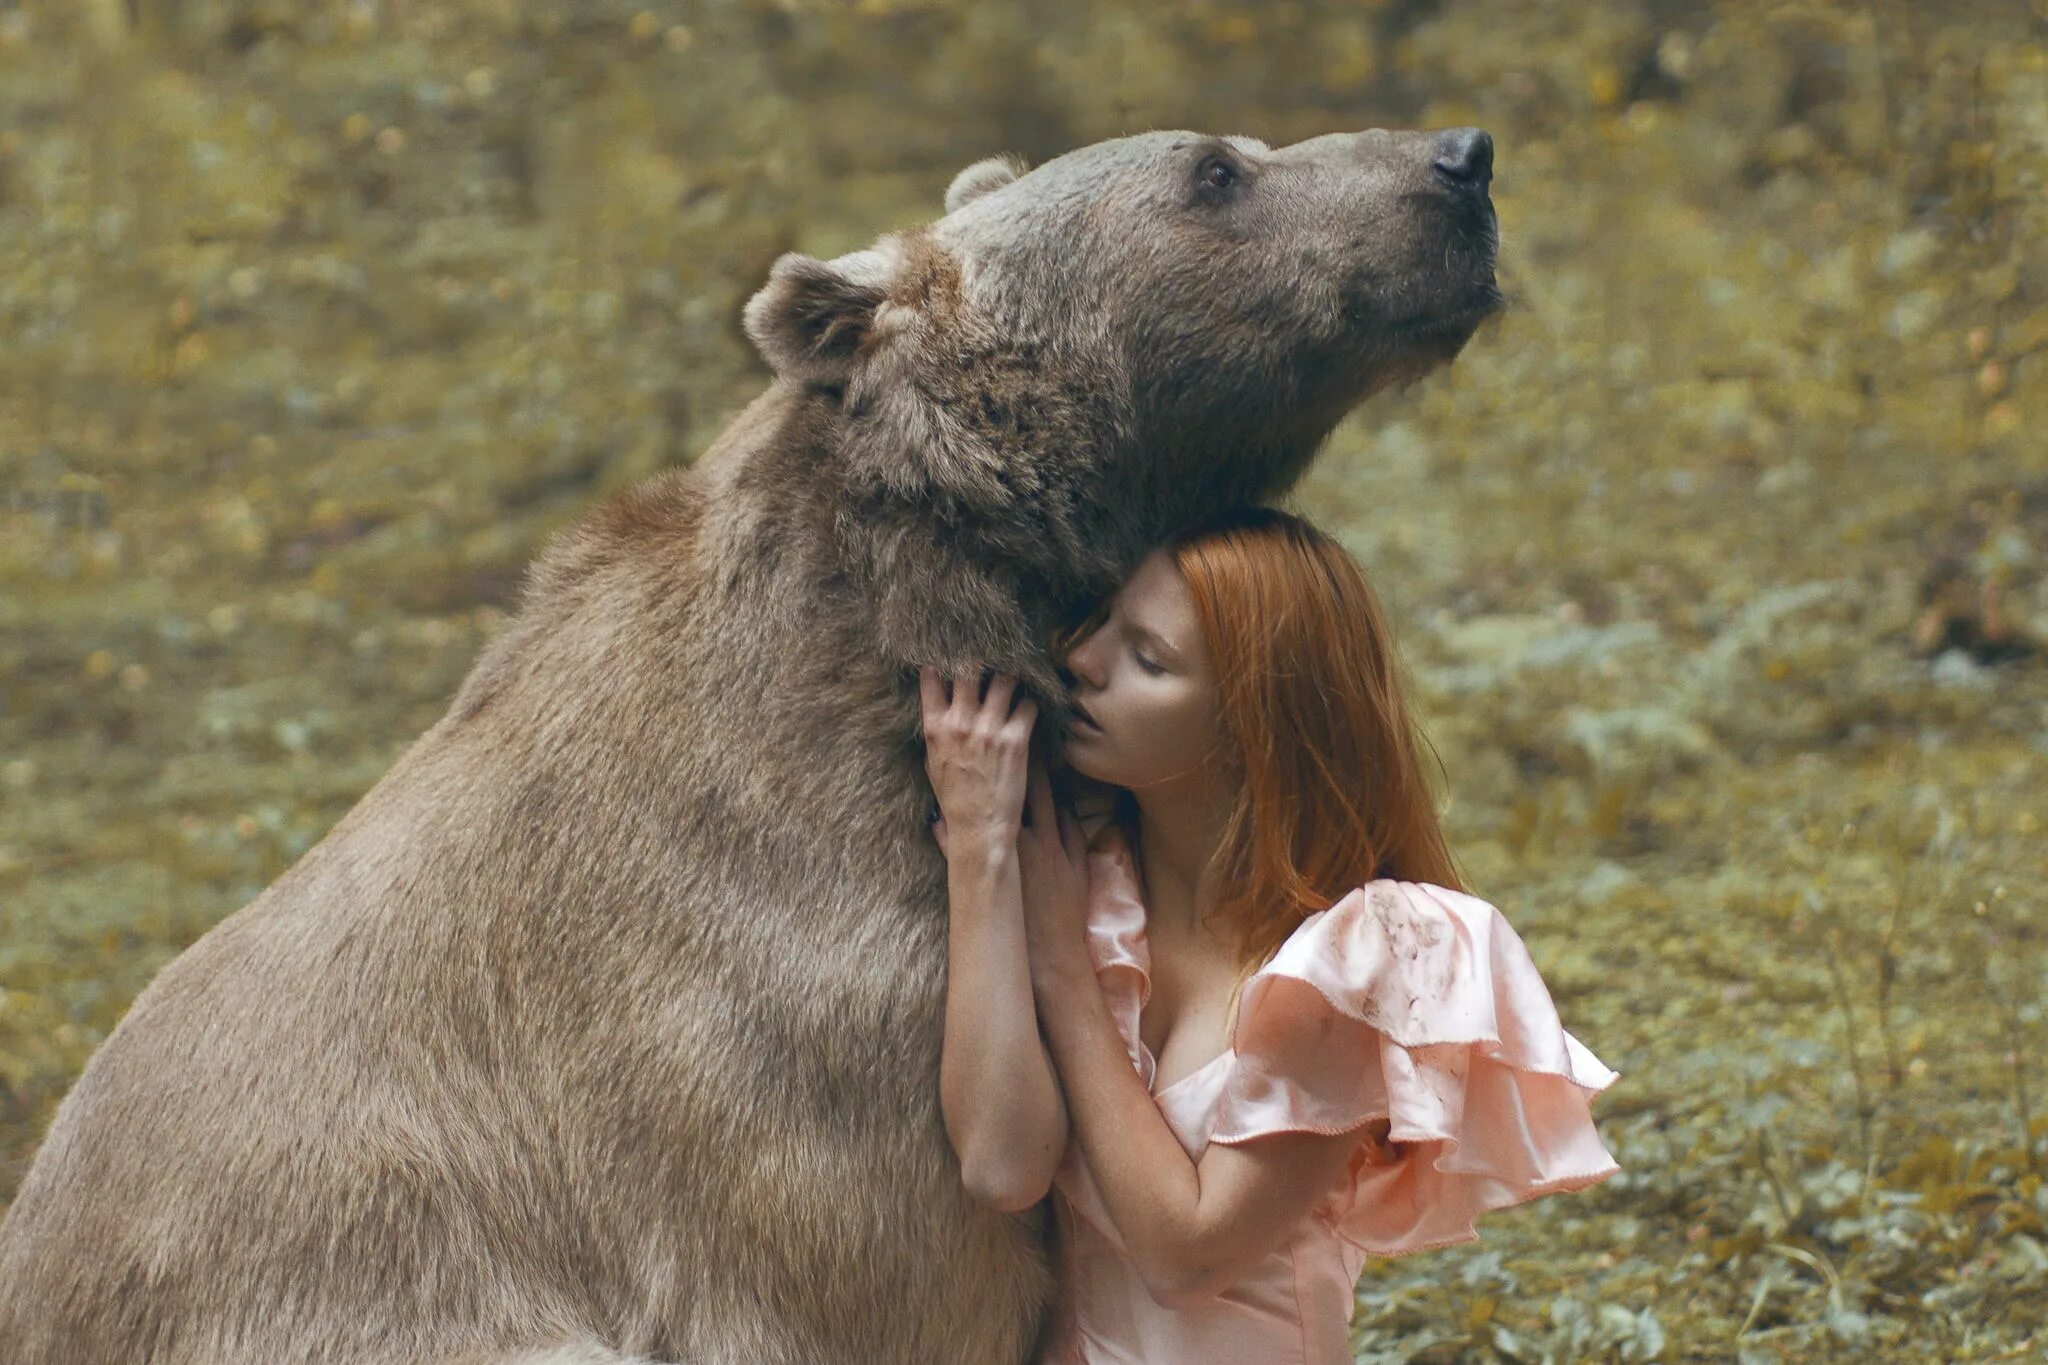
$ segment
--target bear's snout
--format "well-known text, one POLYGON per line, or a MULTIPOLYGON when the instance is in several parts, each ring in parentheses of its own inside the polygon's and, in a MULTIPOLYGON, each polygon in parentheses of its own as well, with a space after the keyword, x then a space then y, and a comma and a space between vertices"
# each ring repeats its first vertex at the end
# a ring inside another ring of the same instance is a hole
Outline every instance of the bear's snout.
POLYGON ((1493 140, 1486 131, 1475 128, 1457 128, 1438 134, 1432 167, 1442 181, 1458 192, 1485 194, 1491 179, 1493 160, 1493 140))

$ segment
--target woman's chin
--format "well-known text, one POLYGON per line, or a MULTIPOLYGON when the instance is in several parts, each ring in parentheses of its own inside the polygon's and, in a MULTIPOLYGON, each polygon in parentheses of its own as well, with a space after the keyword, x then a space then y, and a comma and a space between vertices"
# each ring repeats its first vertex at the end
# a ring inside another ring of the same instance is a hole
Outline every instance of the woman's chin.
POLYGON ((1090 752, 1100 733, 1077 728, 1069 734, 1064 747, 1064 754, 1071 769, 1082 776, 1094 781, 1108 783, 1114 780, 1101 774, 1096 764, 1090 761, 1090 752))

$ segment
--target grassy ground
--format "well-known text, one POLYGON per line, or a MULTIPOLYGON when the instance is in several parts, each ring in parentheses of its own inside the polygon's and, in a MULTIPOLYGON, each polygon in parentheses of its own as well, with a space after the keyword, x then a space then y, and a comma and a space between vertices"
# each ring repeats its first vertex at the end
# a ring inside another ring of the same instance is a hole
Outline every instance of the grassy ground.
POLYGON ((1242 130, 1274 142, 1369 123, 1490 127, 1513 310, 1449 373, 1377 402, 1344 427, 1296 502, 1358 551, 1396 615, 1450 779, 1452 838, 1477 887, 1524 931, 1572 1029, 1624 1076, 1599 1106, 1622 1176, 1494 1218, 1481 1245, 1370 1266, 1354 1323, 1360 1361, 2037 1359, 2048 1274, 2048 1093, 2041 886, 2048 862, 2048 673, 2030 643, 2048 632, 2047 308, 2048 47, 2024 3, 1739 5, 1450 3, 1097 5, 507 0, 145 3, 139 32, 118 0, 0 3, 0 889, 0 1201, 77 1070, 158 966, 288 867, 444 708, 542 538, 610 490, 696 453, 762 381, 736 312, 781 249, 835 253, 935 213, 951 172, 992 150, 1033 156, 1148 125, 1242 130))

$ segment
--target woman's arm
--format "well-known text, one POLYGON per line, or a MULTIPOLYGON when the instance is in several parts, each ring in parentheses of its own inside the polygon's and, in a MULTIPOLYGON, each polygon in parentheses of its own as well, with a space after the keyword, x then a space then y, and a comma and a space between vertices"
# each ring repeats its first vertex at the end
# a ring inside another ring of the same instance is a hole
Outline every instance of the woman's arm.
MULTIPOLYGON (((1154 1297, 1165 1304, 1212 1295, 1237 1282, 1277 1247, 1339 1179, 1362 1134, 1277 1133, 1237 1146, 1211 1143, 1198 1165, 1190 1160, 1134 1068, 1102 993, 1085 945, 1085 899, 1077 903, 1076 882, 1042 874, 1034 877, 1026 912, 1033 918, 1031 975, 1055 1067, 1065 1092, 1072 1130, 1120 1236, 1154 1297)), ((1033 824, 1055 819, 1050 790, 1043 773, 1034 769, 1029 783, 1033 824)), ((1079 894, 1085 897, 1085 846, 1075 825, 1065 847, 1067 859, 1084 869, 1079 894)))
POLYGON ((1055 1066, 1065 1087, 1072 1128, 1106 1207, 1149 1290, 1162 1304, 1212 1295, 1241 1280, 1286 1238, 1340 1177, 1361 1137, 1360 1132, 1275 1134, 1237 1146, 1211 1143, 1198 1164, 1190 1160, 1135 1071, 1083 952, 1083 961, 1051 962, 1035 973, 1055 1066))
POLYGON ((955 850, 948 855, 949 919, 948 983, 941 1063, 941 1101, 949 1136, 961 1163, 964 1183, 977 1198, 1003 1211, 1021 1211, 1044 1197, 1065 1147, 1068 1118, 1037 1024, 1027 962, 1015 844, 1006 849, 955 850))
POLYGON ((961 1163, 963 1183, 978 1199, 1004 1211, 1021 1211, 1043 1197, 1066 1144, 1067 1114, 1037 1025, 1026 950, 1017 846, 1029 736, 1037 710, 1028 699, 1009 712, 1014 679, 998 676, 984 701, 976 699, 978 672, 961 677, 949 698, 935 669, 919 670, 928 767, 943 815, 934 832, 947 859, 949 914, 948 972, 939 1092, 946 1130, 961 1163))

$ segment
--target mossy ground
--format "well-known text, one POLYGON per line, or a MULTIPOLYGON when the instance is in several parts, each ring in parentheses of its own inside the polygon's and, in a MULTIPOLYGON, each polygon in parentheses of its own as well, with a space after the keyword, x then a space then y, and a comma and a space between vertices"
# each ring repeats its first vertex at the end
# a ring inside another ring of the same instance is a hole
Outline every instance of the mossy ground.
POLYGON ((1354 1320, 1360 1360, 1971 1360, 2039 1358, 2048 1281, 2048 1093, 2041 888, 2048 865, 2048 672, 2029 646, 2048 626, 2048 309, 2048 47, 2027 4, 1372 3, 993 5, 785 0, 192 0, 177 4, 24 0, 0 6, 0 1001, 0 1200, 77 1071, 158 966, 281 873, 442 711, 542 539, 611 490, 698 452, 764 379, 737 328, 738 307, 782 249, 831 254, 932 215, 953 171, 998 149, 1035 157, 1145 126, 1251 131, 1275 144, 1349 126, 1483 124, 1497 136, 1508 314, 1449 372, 1377 401, 1344 426, 1296 502, 1356 549, 1394 613, 1451 786, 1450 833, 1475 885, 1523 930, 1573 1030, 1624 1076, 1599 1105, 1622 1176, 1490 1219, 1483 1244, 1371 1266, 1354 1320))

